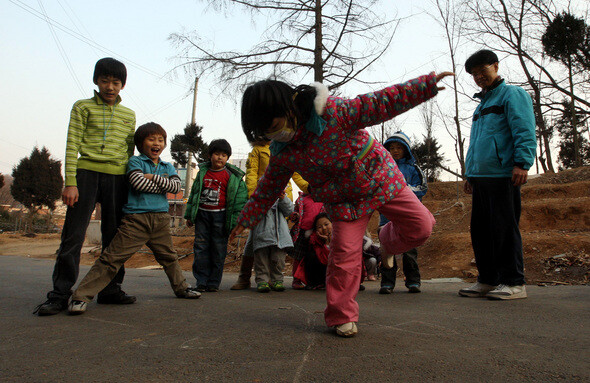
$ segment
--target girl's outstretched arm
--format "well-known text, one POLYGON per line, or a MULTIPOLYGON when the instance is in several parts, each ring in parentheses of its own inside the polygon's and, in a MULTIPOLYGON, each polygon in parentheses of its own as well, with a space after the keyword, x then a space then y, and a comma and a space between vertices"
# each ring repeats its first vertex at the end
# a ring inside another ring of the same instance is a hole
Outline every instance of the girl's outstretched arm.
POLYGON ((449 72, 443 72, 437 75, 433 72, 428 75, 421 76, 401 84, 394 85, 378 91, 360 95, 352 99, 334 99, 338 115, 342 117, 339 124, 346 129, 360 129, 381 123, 390 119, 409 110, 423 102, 435 96, 440 88, 436 84, 443 79, 453 73, 449 72))

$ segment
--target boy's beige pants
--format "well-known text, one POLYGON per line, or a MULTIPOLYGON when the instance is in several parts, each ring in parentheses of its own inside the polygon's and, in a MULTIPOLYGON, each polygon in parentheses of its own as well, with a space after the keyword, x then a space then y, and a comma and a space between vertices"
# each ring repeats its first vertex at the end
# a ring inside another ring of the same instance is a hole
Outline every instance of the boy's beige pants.
POLYGON ((96 261, 73 294, 72 300, 90 302, 96 294, 108 285, 122 265, 145 244, 152 250, 156 260, 163 268, 169 279, 173 290, 177 293, 184 291, 188 286, 179 264, 177 255, 173 247, 170 231, 170 218, 169 213, 150 213, 128 214, 123 217, 117 233, 110 244, 96 261))

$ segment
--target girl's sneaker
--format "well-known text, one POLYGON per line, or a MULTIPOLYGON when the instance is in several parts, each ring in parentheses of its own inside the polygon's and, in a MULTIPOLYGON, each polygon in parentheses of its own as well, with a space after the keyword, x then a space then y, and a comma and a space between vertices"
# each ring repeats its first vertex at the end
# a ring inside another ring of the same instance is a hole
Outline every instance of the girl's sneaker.
POLYGON ((270 292, 271 289, 268 283, 266 282, 261 282, 257 284, 257 291, 261 293, 265 293, 270 292))
POLYGON ((276 281, 270 285, 270 288, 274 291, 280 292, 285 291, 285 288, 282 281, 276 281))
POLYGON ((358 333, 358 329, 355 322, 349 322, 347 323, 335 326, 337 335, 343 337, 352 337, 358 333))

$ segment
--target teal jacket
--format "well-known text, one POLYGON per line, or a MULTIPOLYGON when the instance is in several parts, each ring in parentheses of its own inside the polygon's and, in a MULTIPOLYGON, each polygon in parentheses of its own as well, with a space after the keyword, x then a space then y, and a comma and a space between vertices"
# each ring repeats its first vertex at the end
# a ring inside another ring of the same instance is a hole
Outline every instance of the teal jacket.
POLYGON ((536 153, 535 119, 531 97, 521 87, 506 85, 502 79, 495 87, 484 94, 475 94, 481 101, 474 113, 471 131, 469 148, 466 157, 466 177, 511 177, 513 168, 515 165, 527 170, 533 165, 536 153))
MULTIPOLYGON (((243 179, 245 174, 242 170, 235 166, 227 163, 226 168, 230 171, 230 176, 226 193, 226 220, 225 227, 228 233, 236 226, 238 216, 248 199, 248 193, 246 185, 243 179)), ((199 206, 204 177, 211 165, 210 161, 199 164, 199 171, 193 183, 190 195, 187 202, 184 218, 195 223, 196 218, 199 206)))

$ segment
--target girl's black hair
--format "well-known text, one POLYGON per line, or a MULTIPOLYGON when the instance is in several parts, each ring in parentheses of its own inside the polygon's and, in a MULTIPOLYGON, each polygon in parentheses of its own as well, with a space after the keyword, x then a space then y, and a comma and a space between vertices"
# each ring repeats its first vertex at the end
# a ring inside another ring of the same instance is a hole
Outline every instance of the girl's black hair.
POLYGON ((465 62, 465 68, 468 74, 472 74, 472 69, 478 66, 483 65, 488 65, 493 64, 499 61, 498 57, 492 50, 480 50, 471 55, 465 62))
POLYGON ((149 122, 138 127, 134 135, 134 143, 137 149, 140 153, 144 154, 142 151, 143 143, 146 138, 151 135, 157 134, 163 136, 165 142, 166 142, 167 136, 166 131, 158 124, 154 122, 149 122))
POLYGON ((93 79, 94 84, 97 84, 98 78, 100 76, 111 76, 120 80, 123 86, 125 86, 126 82, 127 73, 125 65, 121 62, 113 58, 107 57, 109 58, 104 58, 97 61, 94 72, 93 79))
POLYGON ((318 213, 314 219, 313 225, 313 229, 315 232, 317 223, 321 218, 325 218, 331 221, 327 213, 325 212, 320 212, 322 213, 318 213))
POLYGON ((209 158, 216 152, 221 152, 227 154, 228 158, 231 157, 232 151, 232 150, 231 146, 227 140, 223 139, 216 139, 211 141, 209 145, 208 150, 209 158))
POLYGON ((279 117, 296 118, 299 126, 303 125, 309 120, 311 111, 313 107, 313 101, 317 93, 315 88, 305 85, 301 85, 295 88, 284 82, 270 79, 257 82, 249 86, 245 91, 242 100, 241 114, 242 128, 249 142, 253 142, 263 140, 269 140, 265 137, 265 133, 271 126, 272 120, 279 117))

